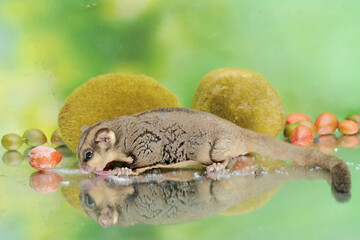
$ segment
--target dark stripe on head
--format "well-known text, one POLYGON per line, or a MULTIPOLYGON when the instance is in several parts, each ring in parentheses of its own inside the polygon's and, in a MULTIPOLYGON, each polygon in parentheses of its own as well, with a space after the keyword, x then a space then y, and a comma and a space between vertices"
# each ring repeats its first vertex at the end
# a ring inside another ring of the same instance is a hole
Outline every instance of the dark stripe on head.
POLYGON ((79 140, 79 143, 77 149, 77 150, 78 155, 81 147, 84 143, 87 137, 92 129, 100 124, 102 122, 97 122, 99 123, 94 124, 87 129, 82 135, 79 140))

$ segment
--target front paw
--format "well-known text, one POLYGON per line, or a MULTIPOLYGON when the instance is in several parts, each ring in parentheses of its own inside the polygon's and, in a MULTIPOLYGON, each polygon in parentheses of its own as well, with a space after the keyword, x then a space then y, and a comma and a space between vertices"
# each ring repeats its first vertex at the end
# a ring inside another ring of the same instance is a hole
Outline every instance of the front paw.
POLYGON ((220 163, 213 163, 213 164, 206 167, 206 168, 207 173, 216 172, 214 173, 222 171, 226 168, 220 163))
POLYGON ((208 177, 213 180, 219 180, 223 178, 226 171, 225 172, 225 167, 220 163, 214 163, 211 165, 206 167, 206 173, 207 177, 208 177))

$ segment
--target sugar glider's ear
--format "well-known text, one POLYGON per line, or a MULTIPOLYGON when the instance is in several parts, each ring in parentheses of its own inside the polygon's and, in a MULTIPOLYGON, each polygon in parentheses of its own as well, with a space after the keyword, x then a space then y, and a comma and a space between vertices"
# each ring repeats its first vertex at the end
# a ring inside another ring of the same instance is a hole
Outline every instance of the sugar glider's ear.
POLYGON ((115 133, 109 129, 105 128, 99 130, 98 131, 95 135, 95 143, 99 144, 101 147, 108 148, 112 146, 115 143, 116 139, 115 133))
POLYGON ((82 126, 81 128, 81 132, 83 133, 90 127, 86 126, 82 126))

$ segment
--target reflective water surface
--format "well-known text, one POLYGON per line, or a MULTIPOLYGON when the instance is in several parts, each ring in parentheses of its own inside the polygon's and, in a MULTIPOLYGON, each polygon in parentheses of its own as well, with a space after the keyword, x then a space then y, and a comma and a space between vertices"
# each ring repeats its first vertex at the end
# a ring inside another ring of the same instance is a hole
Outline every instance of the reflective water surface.
POLYGON ((269 158, 248 155, 234 159, 229 169, 213 178, 207 176, 201 168, 170 170, 156 170, 137 176, 122 178, 111 176, 83 175, 77 168, 75 156, 62 147, 65 158, 55 170, 44 172, 36 172, 28 166, 27 160, 17 161, 4 154, 0 169, 1 193, 1 208, 2 235, 9 239, 45 239, 49 238, 60 239, 111 237, 121 236, 131 239, 142 237, 153 239, 163 239, 175 232, 182 232, 175 238, 190 237, 188 238, 206 237, 211 239, 225 236, 229 239, 242 237, 256 239, 284 237, 294 231, 298 231, 294 239, 309 237, 313 239, 338 239, 353 239, 357 233, 359 193, 357 192, 360 170, 359 148, 350 149, 340 148, 336 155, 346 160, 352 174, 352 186, 351 193, 337 193, 331 186, 330 173, 318 167, 302 166, 269 158))

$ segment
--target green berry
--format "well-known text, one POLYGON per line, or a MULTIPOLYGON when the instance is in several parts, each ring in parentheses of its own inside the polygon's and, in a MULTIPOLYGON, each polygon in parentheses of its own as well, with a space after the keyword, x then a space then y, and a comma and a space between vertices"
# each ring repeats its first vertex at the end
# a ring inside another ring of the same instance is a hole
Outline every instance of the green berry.
POLYGON ((290 124, 287 125, 284 131, 284 135, 285 137, 290 139, 291 132, 297 127, 301 125, 297 122, 296 123, 290 124))
POLYGON ((45 135, 41 130, 37 129, 29 129, 24 133, 23 137, 25 140, 25 142, 27 145, 35 147, 43 144, 47 142, 47 139, 45 135))
POLYGON ((62 146, 55 148, 63 157, 63 158, 72 157, 76 155, 68 148, 68 147, 64 145, 65 146, 62 146))
POLYGON ((25 140, 18 135, 13 133, 11 133, 3 136, 1 142, 4 147, 8 150, 17 150, 23 143, 24 141, 25 140))
POLYGON ((6 151, 2 157, 2 160, 6 165, 11 166, 15 166, 19 165, 23 162, 24 158, 21 153, 20 153, 17 151, 6 151))
POLYGON ((59 129, 58 129, 54 131, 51 137, 51 141, 53 145, 54 144, 60 146, 65 145, 65 144, 62 139, 60 133, 59 129))
POLYGON ((58 166, 62 168, 64 167, 67 168, 71 166, 74 162, 76 159, 76 155, 65 145, 55 148, 56 152, 57 151, 62 155, 62 159, 58 166))
POLYGON ((351 120, 355 122, 358 126, 360 129, 360 114, 353 114, 351 115, 346 118, 347 120, 351 120))
POLYGON ((28 156, 30 152, 34 147, 30 147, 28 148, 23 152, 23 156, 26 158, 28 158, 28 156))

